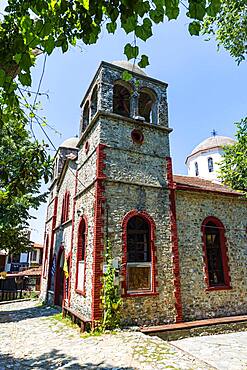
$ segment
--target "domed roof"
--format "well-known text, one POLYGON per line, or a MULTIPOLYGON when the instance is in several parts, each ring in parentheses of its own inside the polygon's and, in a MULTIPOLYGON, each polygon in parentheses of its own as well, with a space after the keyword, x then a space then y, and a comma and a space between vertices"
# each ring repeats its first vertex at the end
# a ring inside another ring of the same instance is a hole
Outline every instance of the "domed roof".
POLYGON ((147 74, 139 67, 138 66, 131 63, 127 61, 123 60, 124 61, 113 61, 112 64, 125 69, 132 72, 143 75, 143 76, 147 76, 147 74))
POLYGON ((66 148, 71 148, 75 149, 77 146, 79 139, 78 137, 72 137, 67 139, 63 142, 63 143, 59 145, 59 147, 66 148))
POLYGON ((187 163, 188 158, 199 152, 216 148, 222 147, 226 145, 233 145, 235 142, 232 138, 224 136, 219 136, 215 135, 208 138, 203 141, 192 150, 191 154, 187 157, 186 161, 187 163))
POLYGON ((235 142, 232 138, 224 136, 219 136, 215 135, 217 136, 212 136, 206 139, 196 146, 191 153, 191 155, 192 155, 200 151, 211 149, 211 148, 222 147, 226 145, 233 145, 235 142))

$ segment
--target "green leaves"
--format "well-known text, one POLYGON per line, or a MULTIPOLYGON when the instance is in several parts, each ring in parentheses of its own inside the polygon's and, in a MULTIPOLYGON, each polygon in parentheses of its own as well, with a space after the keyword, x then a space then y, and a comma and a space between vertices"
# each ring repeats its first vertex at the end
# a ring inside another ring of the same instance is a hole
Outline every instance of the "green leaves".
POLYGON ((31 86, 31 82, 32 82, 30 73, 20 73, 18 77, 20 82, 23 84, 21 85, 27 86, 31 86))
POLYGON ((187 14, 189 17, 194 19, 202 21, 206 13, 206 0, 191 0, 189 3, 189 10, 187 14))
POLYGON ((179 13, 179 0, 165 0, 165 14, 168 18, 169 20, 176 19, 178 17, 179 13))
POLYGON ((194 35, 198 36, 200 33, 201 27, 200 22, 196 21, 194 21, 190 23, 189 26, 189 31, 190 35, 194 35))
POLYGON ((126 69, 122 74, 122 78, 123 80, 128 82, 129 81, 131 80, 133 76, 131 75, 133 74, 129 73, 126 69))
POLYGON ((247 116, 238 123, 235 123, 237 130, 236 137, 237 141, 234 145, 224 146, 224 156, 220 166, 220 175, 223 180, 225 184, 236 190, 241 190, 247 197, 247 116))
POLYGON ((152 36, 152 23, 149 18, 145 18, 143 21, 143 22, 142 26, 136 26, 135 33, 136 36, 142 40, 145 41, 152 36))
POLYGON ((144 68, 146 68, 149 64, 149 60, 147 56, 145 55, 143 55, 142 54, 141 59, 138 63, 139 67, 144 68))
POLYGON ((3 87, 5 82, 6 74, 5 76, 5 71, 2 69, 0 69, 0 87, 3 87))
POLYGON ((129 43, 125 45, 124 50, 124 54, 127 56, 128 60, 135 58, 137 58, 138 54, 139 54, 139 50, 138 46, 131 46, 131 44, 129 43))
POLYGON ((116 22, 109 22, 111 23, 107 23, 106 26, 108 32, 114 34, 117 27, 117 26, 116 22))

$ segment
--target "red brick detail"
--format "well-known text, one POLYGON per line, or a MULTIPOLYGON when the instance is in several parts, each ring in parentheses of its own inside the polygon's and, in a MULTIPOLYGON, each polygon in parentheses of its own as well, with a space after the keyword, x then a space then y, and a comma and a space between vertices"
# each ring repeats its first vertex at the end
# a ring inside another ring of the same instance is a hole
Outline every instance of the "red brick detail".
POLYGON ((95 193, 94 216, 94 238, 93 261, 93 267, 92 290, 92 321, 96 321, 101 319, 102 315, 101 302, 101 296, 103 268, 104 237, 104 223, 103 214, 104 216, 103 203, 105 202, 104 191, 104 187, 103 183, 106 178, 106 176, 103 171, 105 167, 104 161, 105 157, 104 149, 107 146, 103 144, 99 144, 96 150, 97 159, 96 160, 96 172, 95 193))
POLYGON ((54 207, 52 219, 52 229, 51 233, 50 250, 49 267, 48 282, 48 286, 47 284, 48 289, 50 289, 51 283, 51 270, 53 258, 53 254, 54 242, 55 231, 57 216, 58 198, 58 196, 57 195, 54 199, 54 207))
POLYGON ((172 261, 173 265, 174 285, 174 293, 176 313, 176 322, 178 323, 183 321, 182 310, 181 292, 180 277, 179 255, 178 240, 176 213, 175 189, 175 185, 173 181, 172 165, 172 161, 170 157, 166 157, 167 165, 167 179, 169 192, 170 210, 171 235, 172 241, 172 261))
POLYGON ((87 252, 86 254, 87 248, 87 242, 88 228, 88 224, 86 216, 81 216, 80 218, 77 236, 77 249, 76 268, 76 279, 75 288, 77 293, 82 295, 85 296, 86 292, 85 288, 86 284, 86 258, 87 252), (83 224, 84 222, 84 226, 85 230, 84 229, 85 237, 84 254, 83 258, 84 262, 84 273, 83 290, 80 290, 76 287, 78 287, 78 265, 80 260, 82 260, 82 247, 81 249, 82 243, 82 230, 83 224))
POLYGON ((155 223, 151 216, 145 211, 139 211, 135 209, 129 212, 124 216, 122 224, 122 231, 123 229, 122 237, 123 243, 122 266, 122 297, 132 297, 152 295, 158 295, 157 289, 158 285, 157 278, 157 270, 156 272, 157 260, 155 242, 155 230, 156 228, 155 223), (148 222, 150 229, 150 243, 151 251, 152 273, 152 287, 150 292, 131 293, 127 293, 127 226, 130 219, 135 216, 140 216, 144 218, 148 222))
POLYGON ((230 285, 231 281, 230 275, 229 264, 227 245, 227 240, 225 236, 225 228, 223 224, 220 220, 213 216, 208 216, 203 222, 201 228, 202 234, 203 250, 204 272, 204 280, 207 288, 206 289, 207 291, 220 290, 225 290, 232 289, 230 285), (220 235, 220 244, 222 260, 223 269, 225 284, 220 286, 219 285, 215 286, 210 286, 209 283, 208 265, 206 245, 206 226, 208 222, 213 222, 219 229, 218 228, 220 235))
POLYGON ((71 257, 70 261, 69 278, 69 289, 68 302, 68 306, 70 306, 71 294, 71 287, 72 267, 73 249, 74 235, 75 223, 75 219, 76 201, 76 197, 78 185, 78 171, 76 171, 75 181, 75 185, 73 201, 72 216, 72 222, 71 241, 71 251, 70 249, 71 257))

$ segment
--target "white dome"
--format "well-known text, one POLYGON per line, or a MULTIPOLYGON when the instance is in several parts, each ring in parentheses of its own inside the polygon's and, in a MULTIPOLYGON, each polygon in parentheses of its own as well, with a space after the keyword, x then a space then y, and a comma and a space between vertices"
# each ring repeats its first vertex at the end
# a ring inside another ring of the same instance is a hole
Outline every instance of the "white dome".
POLYGON ((233 145, 235 142, 232 138, 224 136, 219 136, 215 135, 217 136, 212 136, 208 138, 203 141, 193 149, 191 153, 188 157, 188 158, 193 155, 201 151, 209 150, 210 149, 222 147, 226 145, 233 145))
POLYGON ((63 143, 59 145, 60 149, 61 147, 64 148, 73 148, 73 149, 77 147, 77 146, 79 139, 78 137, 74 137, 66 139, 63 143))
POLYGON ((138 66, 131 63, 127 61, 123 60, 124 61, 113 61, 112 64, 127 70, 134 73, 141 74, 139 75, 147 76, 147 74, 139 67, 138 66))

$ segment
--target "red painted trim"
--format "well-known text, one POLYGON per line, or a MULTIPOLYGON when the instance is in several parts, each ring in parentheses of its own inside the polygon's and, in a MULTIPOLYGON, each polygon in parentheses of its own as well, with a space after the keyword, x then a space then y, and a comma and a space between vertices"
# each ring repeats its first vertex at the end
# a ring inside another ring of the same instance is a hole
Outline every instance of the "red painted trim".
POLYGON ((69 285, 70 284, 69 289, 70 295, 69 293, 68 301, 68 305, 70 308, 71 294, 71 287, 72 269, 72 265, 73 247, 74 238, 75 220, 76 201, 77 190, 78 186, 78 170, 76 171, 75 180, 75 185, 73 202, 72 217, 72 221, 71 240, 71 251, 70 270, 70 275, 69 279, 70 279, 69 285))
POLYGON ((239 193, 234 193, 217 190, 214 190, 206 188, 196 188, 192 186, 186 185, 182 185, 175 182, 176 184, 176 189, 179 190, 190 191, 194 192, 213 193, 226 196, 241 197, 243 197, 243 194, 239 193))
POLYGON ((222 222, 217 218, 213 216, 208 216, 203 222, 201 227, 203 247, 204 274, 204 280, 206 284, 206 289, 207 291, 218 290, 231 289, 230 283, 231 281, 229 270, 229 262, 227 253, 227 249, 225 233, 225 228, 222 222), (209 284, 208 263, 206 245, 206 226, 208 222, 213 222, 218 228, 220 236, 220 244, 222 260, 223 270, 225 283, 224 285, 220 285, 210 286, 209 284))
POLYGON ((122 224, 122 228, 123 232, 122 234, 123 246, 122 269, 122 297, 132 297, 152 295, 157 295, 158 293, 156 291, 158 286, 156 269, 157 261, 155 242, 155 230, 156 228, 155 223, 151 216, 147 212, 134 209, 129 212, 124 216, 122 224), (127 226, 130 219, 135 216, 143 217, 148 224, 150 229, 150 238, 151 258, 151 262, 152 284, 151 291, 144 291, 139 293, 135 292, 131 293, 127 291, 127 226))
POLYGON ((171 231, 172 243, 172 261, 173 265, 174 285, 174 293, 176 313, 176 323, 183 322, 182 307, 181 293, 180 272, 179 254, 178 239, 177 227, 176 212, 175 187, 173 180, 172 161, 170 157, 166 157, 167 165, 167 180, 169 192, 170 214, 171 231))
POLYGON ((102 316, 101 301, 102 278, 103 274, 102 267, 103 267, 104 237, 103 226, 104 228, 104 221, 103 217, 104 213, 102 205, 105 201, 104 192, 104 187, 103 183, 107 176, 102 172, 105 167, 104 161, 105 157, 104 149, 107 146, 103 144, 99 144, 96 150, 97 159, 96 160, 96 172, 95 193, 94 216, 94 237, 93 260, 93 266, 92 289, 92 321, 100 320, 102 316))
MULTIPOLYGON (((60 286, 61 272, 58 264, 60 263, 61 256, 64 251, 64 247, 65 246, 61 245, 58 252, 56 260, 56 268, 54 280, 55 284, 54 285, 54 304, 58 304, 58 295, 59 291, 58 288, 60 286)), ((62 304, 63 306, 64 294, 64 290, 63 288, 63 293, 62 304)), ((65 255, 64 258, 66 258, 65 255)), ((63 284, 64 286, 64 281, 63 284)))
POLYGON ((57 217, 58 200, 58 196, 55 196, 54 201, 54 209, 52 219, 52 229, 51 233, 50 250, 49 267, 48 282, 48 286, 47 284, 48 290, 49 290, 51 286, 51 270, 53 258, 54 240, 56 223, 57 217))
POLYGON ((85 296, 86 290, 85 292, 86 280, 86 258, 87 242, 88 228, 88 224, 86 216, 81 216, 80 219, 77 234, 77 247, 76 266, 76 276, 75 291, 80 294, 84 296, 85 296), (79 261, 80 261, 83 260, 84 262, 84 273, 83 290, 78 289, 78 274, 79 270, 78 269, 79 261), (82 260, 82 256, 81 254, 82 236, 82 232, 83 222, 84 224, 84 229, 85 227, 84 233, 85 237, 84 250, 84 255, 82 260))
POLYGON ((62 203, 61 220, 61 224, 65 223, 68 220, 69 216, 70 196, 70 192, 66 190, 65 194, 64 195, 62 203))
POLYGON ((45 240, 46 240, 45 243, 45 248, 43 261, 42 270, 42 274, 43 278, 47 279, 48 265, 48 257, 49 241, 49 236, 47 233, 45 240))

